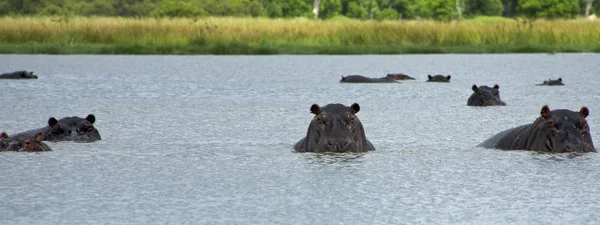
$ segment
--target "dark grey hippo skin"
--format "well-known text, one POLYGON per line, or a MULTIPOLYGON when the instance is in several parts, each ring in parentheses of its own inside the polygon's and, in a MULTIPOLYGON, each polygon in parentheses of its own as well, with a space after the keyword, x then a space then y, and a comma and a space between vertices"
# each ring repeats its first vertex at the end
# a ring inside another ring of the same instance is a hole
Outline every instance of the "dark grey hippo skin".
POLYGON ((386 78, 390 80, 414 80, 416 79, 405 74, 399 73, 395 73, 393 74, 387 74, 385 78, 386 78))
POLYGON ((349 107, 342 104, 329 104, 323 107, 313 104, 310 108, 311 113, 315 114, 309 125, 306 136, 296 143, 294 147, 295 151, 300 152, 315 152, 319 153, 330 152, 340 153, 344 152, 359 153, 375 150, 371 142, 367 140, 363 126, 356 114, 360 110, 360 106, 356 102, 349 107))
POLYGON ((428 79, 427 82, 450 82, 451 76, 449 75, 445 76, 443 75, 439 75, 431 76, 433 75, 428 75, 428 79))
POLYGON ((386 78, 371 78, 360 75, 349 75, 345 77, 343 75, 339 83, 400 83, 386 78))
POLYGON ((467 104, 469 106, 502 106, 507 105, 500 99, 499 86, 497 84, 492 87, 472 85, 473 94, 469 98, 467 104))
POLYGON ((38 79, 38 76, 34 75, 33 76, 33 71, 29 72, 25 71, 14 71, 16 72, 6 73, 0 74, 0 79, 38 79))
POLYGON ((9 151, 30 152, 53 151, 47 144, 43 143, 44 137, 44 132, 40 131, 36 133, 35 138, 31 139, 29 137, 25 137, 17 138, 9 137, 5 131, 0 134, 0 151, 9 151))
POLYGON ((539 117, 531 124, 524 125, 503 131, 495 135, 477 146, 488 148, 494 148, 504 150, 529 150, 533 151, 557 153, 572 152, 596 152, 590 133, 589 127, 586 118, 589 114, 588 107, 582 107, 579 112, 563 109, 559 109, 551 111, 547 105, 542 107, 539 117))
POLYGON ((549 79, 548 81, 545 81, 541 84, 535 84, 538 86, 559 86, 564 85, 562 81, 563 81, 562 78, 559 78, 556 80, 549 79))
POLYGON ((63 141, 86 142, 92 142, 102 140, 98 130, 94 127, 95 117, 93 114, 89 114, 86 118, 81 118, 76 116, 70 117, 65 117, 57 121, 53 116, 48 121, 48 126, 19 133, 14 135, 14 137, 26 137, 33 138, 38 131, 42 131, 46 141, 58 142, 63 141))

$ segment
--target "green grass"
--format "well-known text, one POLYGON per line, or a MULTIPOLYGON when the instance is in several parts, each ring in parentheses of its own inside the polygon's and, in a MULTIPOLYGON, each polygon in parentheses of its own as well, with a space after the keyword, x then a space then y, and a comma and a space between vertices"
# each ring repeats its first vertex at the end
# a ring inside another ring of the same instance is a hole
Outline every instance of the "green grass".
POLYGON ((138 20, 122 18, 71 18, 67 21, 50 18, 26 17, 0 17, 0 53, 67 54, 404 54, 427 53, 513 53, 600 52, 600 22, 580 20, 528 21, 491 17, 482 17, 464 21, 459 24, 430 21, 386 21, 332 20, 328 21, 301 19, 202 18, 197 20, 187 19, 161 19, 147 18, 138 20))

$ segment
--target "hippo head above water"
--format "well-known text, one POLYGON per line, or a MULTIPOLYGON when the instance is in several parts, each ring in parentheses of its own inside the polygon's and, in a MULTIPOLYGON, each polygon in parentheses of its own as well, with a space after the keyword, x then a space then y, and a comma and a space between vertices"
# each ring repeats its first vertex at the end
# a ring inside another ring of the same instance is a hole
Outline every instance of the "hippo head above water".
POLYGON ((595 150, 586 118, 589 114, 588 107, 582 107, 579 112, 563 109, 559 109, 551 111, 546 104, 541 110, 539 118, 534 121, 531 127, 527 149, 549 152, 595 152, 595 150))
POLYGON ((562 78, 559 78, 556 80, 549 79, 548 81, 543 81, 543 83, 541 84, 536 84, 539 86, 560 86, 564 85, 562 81, 563 81, 562 78))
POLYGON ((565 109, 559 109, 551 111, 546 104, 541 110, 539 117, 532 123, 523 125, 500 132, 479 145, 488 148, 495 148, 505 150, 526 150, 557 153, 572 152, 596 152, 590 133, 589 127, 586 119, 589 114, 588 107, 582 107, 578 112, 565 109))
POLYGON ((451 76, 449 75, 445 76, 441 75, 437 75, 433 76, 432 75, 428 75, 428 79, 427 82, 450 82, 451 76))
POLYGON ((502 106, 507 105, 500 99, 499 86, 497 84, 492 87, 472 85, 473 94, 469 98, 467 104, 469 106, 502 106))
POLYGON ((294 149, 299 152, 351 152, 355 153, 366 152, 370 150, 375 150, 373 146, 366 138, 362 124, 356 115, 361 108, 356 102, 349 107, 341 104, 329 104, 323 107, 313 104, 310 108, 311 113, 315 114, 309 125, 308 130, 305 137, 295 144, 294 149))
POLYGON ((38 131, 36 134, 34 139, 30 139, 29 137, 23 137, 12 139, 4 131, 0 135, 0 151, 11 151, 28 152, 32 152, 51 151, 51 148, 49 146, 42 142, 45 137, 43 131, 38 131))
POLYGON ((27 72, 29 71, 15 71, 15 72, 0 74, 0 78, 5 79, 38 79, 38 76, 34 75, 33 72, 34 71, 27 72))
POLYGON ((72 117, 65 117, 57 121, 53 116, 48 121, 48 127, 45 128, 46 137, 45 140, 57 142, 58 141, 91 142, 101 140, 101 137, 98 131, 93 125, 95 121, 95 115, 90 114, 84 119, 76 116, 72 117))

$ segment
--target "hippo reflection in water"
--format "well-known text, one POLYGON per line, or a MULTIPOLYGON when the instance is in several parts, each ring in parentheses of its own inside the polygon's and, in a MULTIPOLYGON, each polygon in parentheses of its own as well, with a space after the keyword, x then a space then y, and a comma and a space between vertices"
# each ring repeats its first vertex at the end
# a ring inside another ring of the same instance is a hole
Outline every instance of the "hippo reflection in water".
POLYGON ((451 76, 449 75, 445 76, 443 75, 439 75, 431 76, 433 75, 428 75, 428 79, 427 82, 450 82, 451 76))
POLYGON ((343 75, 339 83, 400 83, 386 78, 371 78, 360 75, 349 75, 345 77, 343 75))
POLYGON ((500 99, 499 90, 499 85, 495 84, 494 87, 482 86, 472 85, 473 94, 469 98, 467 104, 469 106, 502 106, 507 105, 500 99))
POLYGON ((405 74, 400 73, 396 73, 394 74, 387 74, 385 78, 389 79, 390 80, 414 80, 416 79, 405 74))
POLYGON ((315 114, 309 126, 305 137, 296 143, 294 147, 295 151, 300 152, 347 152, 358 153, 370 151, 375 149, 371 142, 367 140, 362 124, 356 115, 360 111, 360 107, 356 102, 349 107, 342 104, 329 104, 321 108, 317 104, 313 104, 310 108, 311 113, 315 114))
POLYGON ((559 78, 556 80, 549 79, 548 81, 545 81, 541 84, 537 84, 537 86, 556 86, 565 85, 562 82, 562 78, 559 78))
POLYGON ((25 71, 14 71, 16 72, 6 73, 0 74, 0 79, 37 79, 39 78, 35 75, 33 75, 33 71, 29 72, 25 71))
POLYGON ((92 142, 100 140, 102 139, 98 131, 94 126, 95 116, 90 113, 85 119, 76 116, 70 117, 65 117, 59 120, 52 117, 48 120, 48 126, 19 133, 14 135, 16 137, 26 137, 33 138, 38 131, 42 131, 46 141, 51 141, 56 142, 63 141, 86 142, 92 142))
POLYGON ((46 144, 42 142, 44 139, 44 134, 42 131, 38 131, 35 136, 35 138, 31 139, 28 137, 13 138, 8 136, 6 132, 2 132, 0 135, 0 151, 13 151, 28 152, 32 152, 51 151, 52 149, 46 144))
POLYGON ((541 108, 540 116, 532 124, 528 124, 506 130, 499 133, 478 145, 487 148, 493 148, 505 150, 530 150, 534 151, 558 153, 569 152, 597 152, 594 147, 586 117, 589 113, 588 107, 582 107, 579 112, 563 109, 559 109, 551 111, 547 105, 541 108))

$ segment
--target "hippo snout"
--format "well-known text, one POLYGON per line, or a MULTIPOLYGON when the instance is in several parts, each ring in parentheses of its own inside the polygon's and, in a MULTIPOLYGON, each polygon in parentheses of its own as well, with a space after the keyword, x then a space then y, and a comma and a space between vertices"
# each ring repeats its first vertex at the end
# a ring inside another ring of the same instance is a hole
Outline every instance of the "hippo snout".
POLYGON ((346 152, 352 152, 356 151, 356 144, 352 141, 348 139, 328 139, 330 140, 323 141, 320 147, 321 152, 339 152, 337 153, 346 152))

